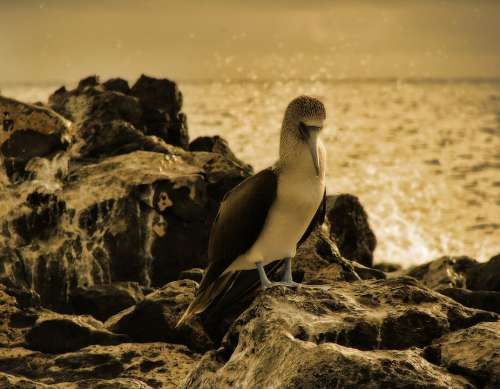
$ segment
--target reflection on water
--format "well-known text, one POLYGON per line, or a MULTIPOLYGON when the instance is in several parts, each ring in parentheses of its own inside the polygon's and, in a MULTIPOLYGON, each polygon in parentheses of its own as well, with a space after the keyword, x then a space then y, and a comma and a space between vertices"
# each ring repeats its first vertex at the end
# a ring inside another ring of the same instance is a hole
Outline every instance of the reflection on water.
MULTIPOLYGON (((303 93, 319 96, 327 106, 328 124, 323 136, 328 152, 328 193, 348 192, 359 196, 367 210, 379 242, 375 255, 376 259, 407 264, 423 262, 444 254, 466 254, 484 261, 500 251, 500 82, 446 82, 296 82, 283 83, 184 83, 180 85, 185 97, 185 111, 188 116, 191 137, 218 134, 226 138, 237 155, 260 169, 273 163, 277 157, 279 133, 284 108, 293 97, 303 93)), ((12 86, 3 90, 4 94, 27 102, 44 101, 56 87, 12 86)))

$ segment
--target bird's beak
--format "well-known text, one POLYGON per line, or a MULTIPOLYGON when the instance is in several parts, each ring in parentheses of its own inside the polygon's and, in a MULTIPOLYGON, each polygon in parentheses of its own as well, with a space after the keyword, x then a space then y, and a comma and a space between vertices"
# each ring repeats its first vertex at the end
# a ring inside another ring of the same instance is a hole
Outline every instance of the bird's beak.
POLYGON ((319 131, 315 130, 311 131, 310 130, 310 134, 307 140, 307 141, 313 162, 315 169, 317 178, 320 174, 320 163, 318 153, 318 144, 317 139, 319 131))

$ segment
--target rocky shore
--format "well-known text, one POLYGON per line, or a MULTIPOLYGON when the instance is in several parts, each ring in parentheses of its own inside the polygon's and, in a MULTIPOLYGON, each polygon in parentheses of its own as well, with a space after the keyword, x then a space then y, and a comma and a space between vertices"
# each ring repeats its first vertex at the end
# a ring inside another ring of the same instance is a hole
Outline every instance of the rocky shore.
POLYGON ((354 195, 342 194, 328 197, 327 221, 299 248, 293 270, 295 279, 305 284, 300 287, 273 287, 265 291, 255 290, 248 301, 201 316, 179 329, 174 326, 193 297, 205 267, 210 226, 225 193, 254 172, 251 166, 238 159, 223 138, 213 136, 189 140, 187 119, 182 110, 182 94, 173 81, 142 76, 130 87, 127 81, 117 78, 101 83, 97 77, 87 77, 70 91, 63 87, 54 92, 47 103, 31 105, 0 96, 0 153, 2 161, 0 180, 0 388, 402 388, 500 388, 500 254, 483 264, 469 257, 444 257, 411 269, 400 269, 372 263, 376 240, 363 207, 354 195))

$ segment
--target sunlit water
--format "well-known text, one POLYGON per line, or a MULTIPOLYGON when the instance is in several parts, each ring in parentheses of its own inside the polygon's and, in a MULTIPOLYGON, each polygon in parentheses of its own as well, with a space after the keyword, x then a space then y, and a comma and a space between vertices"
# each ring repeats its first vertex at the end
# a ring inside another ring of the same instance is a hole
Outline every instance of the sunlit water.
MULTIPOLYGON (((348 192, 357 195, 365 206, 378 239, 375 256, 377 260, 401 263, 405 265, 424 262, 444 254, 465 254, 483 261, 500 252, 500 82, 344 82, 298 81, 285 83, 184 83, 180 85, 185 97, 184 110, 188 116, 191 137, 219 134, 228 140, 234 152, 242 159, 253 164, 258 171, 276 161, 281 121, 286 104, 295 96, 305 93, 321 97, 327 108, 328 124, 323 136, 328 153, 328 193, 348 192)), ((25 101, 45 101, 54 87, 19 86, 2 87, 3 94, 25 101)))

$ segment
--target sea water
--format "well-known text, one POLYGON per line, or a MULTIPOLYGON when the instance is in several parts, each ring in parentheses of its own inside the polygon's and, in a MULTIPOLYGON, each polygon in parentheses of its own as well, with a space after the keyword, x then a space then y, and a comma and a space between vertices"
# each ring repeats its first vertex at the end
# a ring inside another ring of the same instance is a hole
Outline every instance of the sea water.
MULTIPOLYGON (((327 124, 322 136, 328 152, 327 173, 327 189, 329 194, 350 193, 359 197, 369 216, 370 223, 378 239, 375 260, 400 263, 406 266, 427 261, 442 255, 467 255, 483 261, 500 252, 500 81, 488 81, 346 81, 304 80, 284 82, 181 82, 180 87, 184 95, 184 111, 187 115, 191 139, 204 135, 220 135, 226 139, 237 156, 250 163, 258 170, 270 165, 277 159, 280 127, 285 107, 290 100, 300 94, 314 95, 324 101, 327 111, 327 124)), ((46 101, 49 94, 59 86, 9 85, 2 88, 2 94, 27 102, 46 101)))

